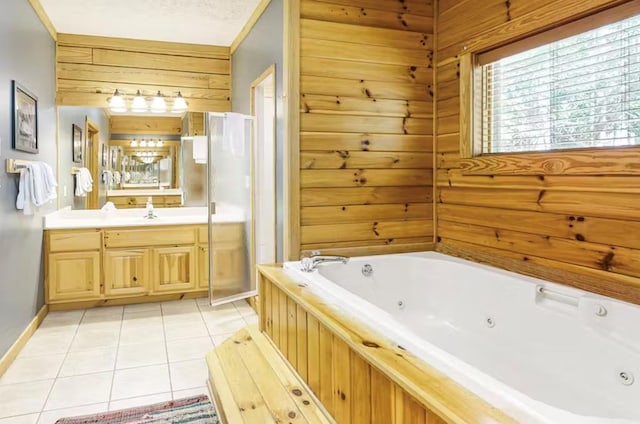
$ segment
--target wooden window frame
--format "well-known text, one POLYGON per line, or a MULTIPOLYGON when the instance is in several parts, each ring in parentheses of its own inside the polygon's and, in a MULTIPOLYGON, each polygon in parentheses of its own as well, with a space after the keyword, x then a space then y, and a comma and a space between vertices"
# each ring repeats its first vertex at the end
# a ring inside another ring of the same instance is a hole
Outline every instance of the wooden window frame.
POLYGON ((604 173, 614 175, 640 175, 640 146, 598 147, 559 149, 539 152, 482 153, 482 120, 483 106, 482 94, 483 86, 482 65, 560 39, 584 32, 636 15, 640 4, 640 0, 633 0, 611 8, 580 16, 577 20, 562 22, 551 28, 543 28, 532 34, 520 34, 519 38, 499 41, 494 38, 486 37, 469 46, 459 55, 460 67, 460 146, 460 167, 463 174, 470 175, 599 175, 604 173))

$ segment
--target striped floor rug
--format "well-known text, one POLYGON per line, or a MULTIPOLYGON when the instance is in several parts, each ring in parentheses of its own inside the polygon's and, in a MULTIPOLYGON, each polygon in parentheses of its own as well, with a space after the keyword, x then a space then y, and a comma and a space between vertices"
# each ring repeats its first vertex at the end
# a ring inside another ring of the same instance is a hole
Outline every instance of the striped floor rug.
POLYGON ((205 394, 193 397, 140 407, 104 413, 59 419, 55 424, 218 424, 219 420, 213 406, 205 394))

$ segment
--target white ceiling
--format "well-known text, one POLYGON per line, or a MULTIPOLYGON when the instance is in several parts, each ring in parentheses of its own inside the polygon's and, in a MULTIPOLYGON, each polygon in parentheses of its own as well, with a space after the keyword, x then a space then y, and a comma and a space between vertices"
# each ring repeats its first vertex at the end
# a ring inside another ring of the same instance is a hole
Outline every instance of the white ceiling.
POLYGON ((58 32, 66 33, 189 43, 229 46, 252 14, 260 0, 40 0, 41 4, 58 32))

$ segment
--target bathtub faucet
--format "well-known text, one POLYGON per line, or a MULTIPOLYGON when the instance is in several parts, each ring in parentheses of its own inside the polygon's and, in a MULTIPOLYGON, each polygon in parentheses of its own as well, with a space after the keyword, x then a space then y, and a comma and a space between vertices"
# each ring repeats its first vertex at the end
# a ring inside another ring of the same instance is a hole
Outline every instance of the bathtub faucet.
POLYGON ((302 269, 303 272, 311 272, 317 269, 318 265, 326 263, 341 263, 345 264, 349 261, 349 257, 339 256, 330 256, 320 255, 319 252, 313 251, 310 257, 306 257, 301 259, 302 269))

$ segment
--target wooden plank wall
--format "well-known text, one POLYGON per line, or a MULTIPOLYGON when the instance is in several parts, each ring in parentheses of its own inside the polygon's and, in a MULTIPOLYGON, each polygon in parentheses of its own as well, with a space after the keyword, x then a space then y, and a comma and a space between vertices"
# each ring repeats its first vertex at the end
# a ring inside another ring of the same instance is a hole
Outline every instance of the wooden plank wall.
POLYGON ((116 88, 127 97, 133 97, 138 89, 146 96, 153 96, 159 90, 166 96, 176 96, 180 91, 187 101, 191 111, 230 111, 230 62, 229 47, 224 47, 101 37, 58 34, 57 49, 57 105, 104 107, 116 88))
POLYGON ((437 41, 437 219, 438 250, 492 264, 518 272, 549 279, 640 304, 640 177, 630 162, 640 160, 639 151, 632 149, 523 155, 500 155, 488 160, 460 160, 459 149, 459 55, 467 45, 470 50, 479 43, 500 45, 512 38, 582 16, 621 2, 608 0, 567 1, 557 0, 487 0, 480 8, 474 0, 441 0, 439 4, 437 41))
POLYGON ((430 0, 301 0, 300 85, 300 242, 302 251, 319 250, 336 253, 355 254, 425 250, 433 245, 432 203, 433 165, 433 95, 432 91, 433 5, 430 0))
POLYGON ((182 135, 183 120, 179 117, 156 117, 146 116, 142 117, 138 116, 112 116, 110 119, 110 130, 111 134, 137 135, 167 135, 178 136, 182 135))
POLYGON ((430 411, 380 371, 371 365, 304 308, 289 297, 273 283, 266 279, 261 279, 261 295, 265 299, 262 319, 266 322, 265 329, 268 336, 336 421, 341 424, 359 424, 363 423, 382 424, 442 424, 446 423, 439 416, 430 411))

